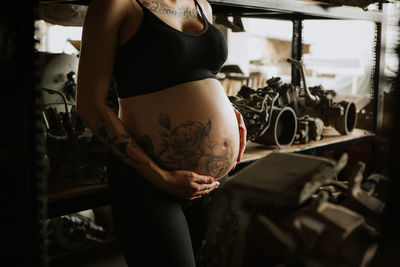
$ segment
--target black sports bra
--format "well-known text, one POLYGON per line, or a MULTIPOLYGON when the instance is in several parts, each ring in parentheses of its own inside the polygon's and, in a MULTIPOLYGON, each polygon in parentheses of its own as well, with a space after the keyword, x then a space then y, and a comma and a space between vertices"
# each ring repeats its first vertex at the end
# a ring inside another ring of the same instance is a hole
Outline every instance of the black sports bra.
POLYGON ((135 36, 117 49, 113 73, 116 84, 116 93, 119 98, 123 98, 141 95, 158 91, 186 82, 216 77, 227 57, 227 47, 225 38, 219 30, 208 21, 202 10, 200 5, 195 0, 196 4, 200 11, 204 27, 201 32, 194 34, 182 32, 170 26, 159 18, 137 0, 143 11, 143 20, 135 36))

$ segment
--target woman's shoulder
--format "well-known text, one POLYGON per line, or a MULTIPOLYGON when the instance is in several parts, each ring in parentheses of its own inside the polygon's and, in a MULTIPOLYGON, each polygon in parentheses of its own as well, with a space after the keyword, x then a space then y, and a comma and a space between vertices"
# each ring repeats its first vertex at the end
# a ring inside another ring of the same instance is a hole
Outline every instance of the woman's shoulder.
POLYGON ((137 0, 91 0, 88 8, 88 12, 89 12, 96 16, 97 15, 106 18, 115 20, 119 20, 120 22, 124 21, 127 16, 136 15, 141 15, 142 10, 137 0))
POLYGON ((136 31, 136 30, 140 24, 143 12, 137 0, 91 0, 86 14, 84 28, 88 29, 89 32, 94 32, 99 31, 112 36, 115 32, 120 40, 122 33, 122 39, 128 33, 136 31))

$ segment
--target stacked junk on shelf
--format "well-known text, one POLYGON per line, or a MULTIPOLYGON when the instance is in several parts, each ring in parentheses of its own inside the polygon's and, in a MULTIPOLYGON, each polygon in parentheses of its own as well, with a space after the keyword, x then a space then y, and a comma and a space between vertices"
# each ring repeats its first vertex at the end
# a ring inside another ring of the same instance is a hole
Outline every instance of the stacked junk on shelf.
MULTIPOLYGON (((303 154, 273 152, 267 156, 251 163, 231 176, 229 180, 220 187, 220 192, 212 197, 206 204, 210 211, 206 237, 200 252, 199 267, 243 267, 269 266, 282 267, 296 266, 319 267, 349 267, 368 266, 373 262, 378 250, 386 207, 389 178, 378 173, 364 174, 366 166, 362 161, 353 166, 347 166, 348 156, 345 152, 337 161, 303 154), (351 172, 341 172, 346 166, 351 172)), ((324 89, 320 86, 307 88, 302 61, 287 60, 300 70, 303 88, 282 82, 278 76, 267 80, 267 86, 255 90, 243 85, 236 96, 229 96, 230 101, 242 113, 248 132, 248 140, 267 146, 287 147, 294 142, 303 144, 313 140, 321 140, 324 126, 331 126, 341 135, 350 134, 356 126, 357 116, 355 103, 347 101, 335 102, 335 91, 324 89)))
POLYGON ((40 75, 40 82, 39 86, 42 92, 44 105, 42 111, 42 117, 46 129, 47 145, 47 152, 43 155, 49 177, 56 179, 74 179, 82 183, 93 183, 104 182, 106 178, 105 162, 107 149, 85 125, 75 112, 76 74, 79 60, 77 56, 65 54, 44 53, 40 52, 37 59, 42 63, 42 69, 40 75))
POLYGON ((308 88, 305 77, 303 62, 292 59, 287 60, 299 69, 301 78, 303 83, 303 89, 288 83, 283 83, 280 77, 274 77, 267 80, 267 86, 262 88, 254 89, 243 85, 236 96, 229 96, 229 100, 239 111, 242 115, 247 129, 247 140, 268 146, 274 146, 283 147, 290 146, 293 142, 304 144, 312 140, 321 140, 324 126, 333 126, 341 135, 346 135, 352 132, 356 125, 357 118, 356 105, 352 102, 345 101, 335 102, 335 91, 331 90, 326 90, 320 86, 316 86, 308 88))
MULTIPOLYGON (((40 75, 39 87, 43 97, 42 118, 46 131, 47 149, 42 156, 48 178, 52 181, 67 181, 81 185, 93 185, 106 183, 106 162, 107 148, 85 125, 83 121, 78 117, 75 110, 76 76, 79 57, 62 53, 48 53, 38 52, 37 56, 42 65, 40 75)), ((94 209, 47 219, 44 223, 48 231, 47 243, 51 255, 63 255, 63 253, 106 240, 111 237, 113 230, 109 206, 105 206, 94 209)), ((116 101, 111 96, 108 103, 111 108, 115 108, 116 101)))
POLYGON ((348 157, 346 153, 337 161, 301 154, 275 152, 250 164, 235 174, 220 187, 220 192, 207 202, 210 212, 205 240, 201 249, 198 267, 256 267, 261 266, 288 267, 293 266, 316 267, 348 267, 371 266, 378 252, 388 197, 388 178, 376 172, 364 178, 365 163, 360 162, 355 166, 345 181, 338 180, 337 175, 347 165, 348 157))

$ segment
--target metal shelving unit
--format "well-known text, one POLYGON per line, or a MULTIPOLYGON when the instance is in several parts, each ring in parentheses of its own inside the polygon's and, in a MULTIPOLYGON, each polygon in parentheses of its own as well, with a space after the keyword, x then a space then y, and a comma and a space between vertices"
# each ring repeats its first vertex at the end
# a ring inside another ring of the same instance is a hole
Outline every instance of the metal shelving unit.
MULTIPOLYGON (((365 11, 361 8, 348 6, 334 6, 315 1, 303 0, 282 0, 278 1, 270 0, 209 0, 213 8, 214 15, 287 20, 293 22, 292 41, 292 58, 298 60, 302 60, 302 51, 303 21, 310 19, 357 20, 371 21, 375 24, 374 58, 370 89, 373 108, 372 132, 365 134, 357 134, 354 136, 331 138, 311 143, 304 146, 299 146, 293 145, 288 148, 278 150, 284 152, 306 153, 316 155, 322 155, 337 150, 345 150, 357 145, 368 143, 372 145, 371 157, 375 166, 379 162, 380 140, 383 123, 383 104, 384 93, 383 89, 384 81, 384 69, 386 25, 385 9, 384 5, 380 4, 378 10, 370 11, 365 11)), ((251 143, 247 147, 246 154, 243 158, 249 162, 255 160, 272 152, 275 149, 263 148, 251 143)), ((292 68, 292 83, 295 85, 300 85, 300 74, 297 69, 292 68)), ((355 129, 360 133, 361 129, 355 129)))
MULTIPOLYGON (((302 21, 309 19, 358 20, 372 21, 376 25, 374 50, 375 54, 374 67, 372 74, 372 84, 371 93, 374 106, 374 132, 360 133, 361 129, 355 129, 361 134, 328 140, 311 143, 303 147, 295 147, 281 151, 312 154, 316 155, 330 152, 336 149, 344 149, 367 142, 377 145, 382 127, 383 113, 383 76, 385 45, 385 22, 384 7, 380 6, 378 11, 365 11, 360 8, 345 6, 332 6, 314 1, 292 0, 209 0, 215 15, 235 16, 291 20, 293 24, 292 49, 292 57, 298 60, 302 58, 302 21)), ((107 186, 100 187, 86 188, 77 195, 76 188, 72 187, 70 191, 65 192, 61 199, 54 198, 54 194, 49 199, 49 217, 60 215, 66 212, 78 211, 79 209, 103 205, 107 202, 107 186)), ((273 150, 250 145, 244 159, 245 164, 268 154, 273 150), (257 150, 256 154, 253 149, 257 150)), ((41 3, 64 3, 86 5, 91 1, 87 0, 42 0, 41 3)), ((296 69, 292 69, 292 84, 300 85, 300 76, 296 69)))
MULTIPOLYGON (((293 22, 292 49, 292 58, 299 60, 302 58, 302 21, 309 19, 358 20, 370 21, 375 23, 375 42, 374 46, 375 58, 372 80, 371 94, 374 106, 374 132, 355 129, 353 134, 346 136, 332 136, 320 141, 316 141, 303 145, 293 145, 287 148, 282 149, 278 151, 320 155, 337 150, 345 150, 361 144, 373 144, 378 147, 377 141, 382 128, 383 114, 383 76, 385 45, 385 23, 384 8, 380 7, 381 11, 365 11, 360 8, 344 6, 332 6, 311 1, 293 0, 208 0, 212 6, 214 15, 218 15, 289 20, 293 22)), ((98 184, 82 186, 72 181, 49 181, 47 200, 47 214, 49 218, 107 205, 109 201, 107 184, 98 184)), ((251 162, 267 155, 277 148, 268 148, 249 142, 242 163, 236 170, 236 172, 251 162)), ((56 3, 80 5, 88 5, 91 0, 41 0, 40 3, 56 3)), ((292 83, 300 86, 300 76, 297 70, 292 69, 292 83)))
MULTIPOLYGON (((278 1, 270 0, 209 0, 213 8, 214 15, 234 16, 258 18, 291 20, 293 23, 292 48, 292 58, 299 60, 302 58, 302 31, 303 27, 302 22, 309 19, 355 20, 361 20, 375 22, 375 29, 374 60, 373 65, 371 94, 374 106, 374 115, 375 115, 373 128, 376 135, 380 136, 382 127, 383 117, 383 99, 384 69, 386 25, 385 8, 381 3, 378 10, 374 11, 365 11, 361 8, 349 6, 334 6, 320 2, 305 0, 282 0, 278 1)), ((296 85, 300 85, 300 75, 297 69, 292 69, 292 83, 296 85)))

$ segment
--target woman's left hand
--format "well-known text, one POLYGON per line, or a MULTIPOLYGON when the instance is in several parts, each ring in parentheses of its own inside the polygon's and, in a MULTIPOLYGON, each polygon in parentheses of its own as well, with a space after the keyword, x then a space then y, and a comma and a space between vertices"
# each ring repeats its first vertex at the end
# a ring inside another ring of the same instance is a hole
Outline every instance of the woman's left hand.
MULTIPOLYGON (((240 145, 239 152, 237 160, 237 164, 238 163, 240 162, 244 152, 245 151, 246 143, 247 130, 242 116, 240 112, 234 108, 233 109, 238 123, 240 139, 240 145)), ((236 165, 235 165, 232 170, 234 169, 236 165)))

